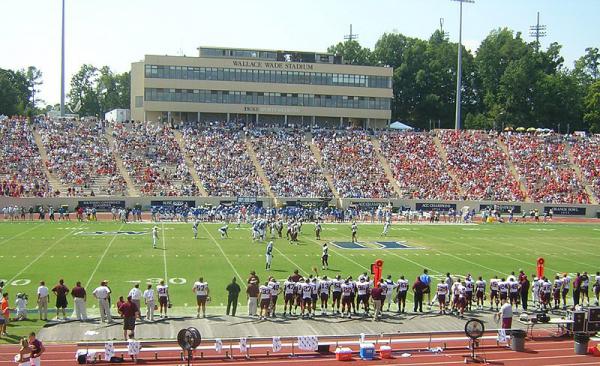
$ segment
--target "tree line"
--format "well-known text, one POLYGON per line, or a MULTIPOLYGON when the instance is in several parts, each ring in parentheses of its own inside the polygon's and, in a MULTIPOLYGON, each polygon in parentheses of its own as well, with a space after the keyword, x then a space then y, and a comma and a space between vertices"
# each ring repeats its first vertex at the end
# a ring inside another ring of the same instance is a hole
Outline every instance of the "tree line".
MULTIPOLYGON (((72 77, 68 94, 65 113, 74 113, 83 116, 90 116, 103 117, 106 112, 116 108, 130 108, 130 79, 129 72, 115 73, 107 66, 99 68, 85 63, 76 74, 72 77)), ((16 115, 33 116, 46 113, 52 110, 60 111, 60 104, 48 105, 42 100, 35 97, 43 83, 42 78, 42 72, 34 66, 30 66, 26 69, 18 70, 10 70, 0 69, 0 114, 11 116, 16 115)))
MULTIPOLYGON (((475 53, 463 48, 463 84, 462 91, 463 127, 470 129, 502 129, 508 127, 532 127, 549 128, 562 132, 581 130, 600 132, 600 56, 598 48, 588 48, 571 69, 566 66, 560 53, 561 45, 552 42, 546 49, 540 49, 539 43, 523 41, 521 33, 502 28, 494 30, 483 40, 475 53)), ((363 47, 355 40, 341 42, 328 48, 329 52, 342 55, 346 63, 361 65, 376 65, 393 67, 393 85, 392 118, 407 122, 417 128, 426 129, 433 127, 450 128, 454 127, 457 59, 457 44, 450 42, 442 30, 436 30, 428 40, 410 37, 397 33, 386 33, 381 36, 373 50, 363 47)))

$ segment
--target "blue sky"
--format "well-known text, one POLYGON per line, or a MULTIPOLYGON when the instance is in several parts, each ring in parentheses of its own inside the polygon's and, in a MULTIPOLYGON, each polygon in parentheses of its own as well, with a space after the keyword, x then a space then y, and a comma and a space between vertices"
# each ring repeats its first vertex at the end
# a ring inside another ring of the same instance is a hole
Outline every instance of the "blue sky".
MULTIPOLYGON (((351 23, 362 45, 372 48, 383 32, 399 32, 413 37, 427 38, 439 25, 440 18, 444 18, 444 27, 453 41, 458 39, 458 3, 448 0, 304 0, 300 1, 242 0, 219 0, 215 1, 195 0, 67 0, 67 82, 83 63, 91 63, 97 66, 107 65, 117 72, 128 71, 131 62, 142 59, 144 54, 197 55, 196 47, 200 45, 323 51, 330 45, 342 41, 351 23)), ((529 26, 535 24, 537 11, 541 11, 541 23, 548 26, 548 36, 541 41, 544 48, 551 42, 562 43, 567 66, 572 67, 573 62, 584 53, 585 47, 600 47, 600 28, 597 23, 600 12, 600 0, 478 0, 473 4, 464 4, 463 43, 473 51, 492 29, 505 26, 525 34, 527 40, 529 26)), ((58 103, 60 86, 60 0, 1 0, 0 11, 3 15, 0 39, 0 67, 16 69, 35 64, 45 74, 41 97, 48 103, 58 103)))

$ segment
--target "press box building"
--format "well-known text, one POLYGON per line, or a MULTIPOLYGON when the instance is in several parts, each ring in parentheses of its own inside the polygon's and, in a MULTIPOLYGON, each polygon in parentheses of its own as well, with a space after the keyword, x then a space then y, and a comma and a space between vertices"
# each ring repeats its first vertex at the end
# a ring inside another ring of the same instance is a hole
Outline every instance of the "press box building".
POLYGON ((389 67, 348 65, 343 63, 341 57, 326 53, 199 47, 199 57, 146 55, 143 61, 132 63, 131 76, 131 116, 133 120, 185 122, 241 119, 257 123, 282 123, 300 125, 316 124, 333 126, 358 125, 365 127, 386 127, 391 119, 392 78, 393 70, 389 67))

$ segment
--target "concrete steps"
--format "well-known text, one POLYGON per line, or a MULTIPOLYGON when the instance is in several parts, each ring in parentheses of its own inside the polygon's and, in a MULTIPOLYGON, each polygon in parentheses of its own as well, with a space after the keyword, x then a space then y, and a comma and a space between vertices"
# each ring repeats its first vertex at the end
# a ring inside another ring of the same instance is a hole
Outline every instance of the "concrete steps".
POLYGON ((326 179, 327 183, 337 202, 340 203, 340 198, 339 193, 334 185, 334 181, 332 175, 326 168, 323 162, 323 159, 319 148, 313 142, 313 138, 312 133, 305 133, 305 142, 309 147, 322 171, 323 174, 326 179))
POLYGON ((532 202, 528 195, 528 191, 523 178, 520 175, 512 161, 508 147, 501 139, 496 139, 498 145, 507 157, 506 161, 508 165, 510 171, 513 177, 519 184, 520 189, 525 198, 525 202, 532 202))
POLYGON ((190 156, 188 155, 183 136, 179 130, 173 130, 174 135, 175 139, 179 146, 181 153, 184 158, 185 163, 191 175, 193 180, 199 191, 203 197, 207 197, 208 195, 207 191, 206 191, 202 182, 194 166, 194 164, 190 156))
POLYGON ((385 158, 381 149, 381 143, 377 137, 373 136, 371 139, 374 149, 375 154, 379 162, 383 168, 387 179, 389 180, 397 197, 402 198, 403 194, 401 190, 398 182, 395 178, 392 171, 390 166, 386 158, 385 158))
POLYGON ((273 201, 275 206, 278 206, 278 201, 272 190, 270 183, 258 159, 252 143, 248 137, 244 142, 245 142, 246 149, 249 156, 253 163, 257 173, 260 178, 263 185, 264 190, 273 201))
POLYGON ((565 144, 565 148, 568 154, 570 165, 579 180, 584 186, 586 193, 589 195, 591 203, 596 205, 599 204, 599 199, 600 197, 596 197, 588 181, 585 177, 583 173, 580 168, 576 162, 574 155, 569 144, 565 144))
POLYGON ((460 196, 464 197, 465 193, 463 188, 458 178, 450 168, 449 170, 449 166, 447 153, 440 140, 438 136, 434 135, 433 139, 435 147, 439 157, 442 159, 443 163, 447 168, 447 172, 454 182, 459 192, 460 196))
POLYGON ((123 161, 117 152, 116 148, 116 144, 114 138, 112 134, 113 130, 111 126, 106 129, 106 137, 110 147, 113 152, 113 157, 115 160, 117 168, 127 184, 127 188, 129 196, 136 197, 140 197, 140 193, 133 182, 127 170, 124 165, 123 161))
POLYGON ((33 130, 33 134, 35 142, 38 148, 40 156, 42 160, 42 168, 46 176, 51 187, 53 192, 59 190, 63 195, 67 193, 67 188, 57 178, 52 175, 45 164, 48 160, 48 155, 44 145, 42 141, 42 137, 37 130, 33 130))

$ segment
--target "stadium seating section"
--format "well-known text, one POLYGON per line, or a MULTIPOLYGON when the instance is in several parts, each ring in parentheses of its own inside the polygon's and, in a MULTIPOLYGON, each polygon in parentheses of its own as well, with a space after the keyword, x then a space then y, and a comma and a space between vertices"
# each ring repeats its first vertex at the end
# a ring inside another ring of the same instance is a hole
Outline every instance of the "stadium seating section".
POLYGON ((406 132, 384 131, 374 133, 362 130, 316 130, 312 132, 279 128, 247 129, 216 124, 211 127, 187 127, 177 134, 167 125, 152 122, 117 124, 109 127, 101 123, 41 120, 32 123, 19 119, 6 119, 0 123, 0 181, 1 195, 18 197, 39 196, 115 196, 131 194, 126 182, 129 178, 138 193, 147 196, 193 196, 205 191, 210 196, 266 196, 269 189, 276 197, 333 197, 332 187, 343 198, 402 198, 436 200, 458 200, 530 201, 548 203, 591 203, 589 192, 600 198, 600 137, 569 136, 441 130, 434 132, 406 132), (375 152, 377 139, 381 145, 382 158, 375 152), (381 160, 391 168, 387 175, 381 160), (192 173, 198 173, 195 182, 192 173))

